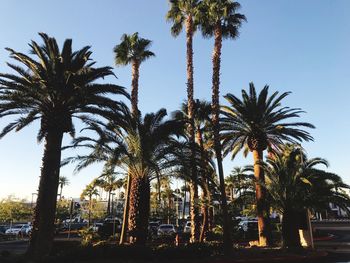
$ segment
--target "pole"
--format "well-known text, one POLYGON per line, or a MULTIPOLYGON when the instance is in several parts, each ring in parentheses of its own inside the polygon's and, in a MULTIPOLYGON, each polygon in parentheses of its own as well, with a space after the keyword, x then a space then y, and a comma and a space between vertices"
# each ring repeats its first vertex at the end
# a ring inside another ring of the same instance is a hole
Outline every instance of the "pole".
POLYGON ((70 208, 70 217, 69 222, 68 235, 68 239, 70 238, 71 226, 72 219, 73 207, 73 199, 71 199, 70 208))

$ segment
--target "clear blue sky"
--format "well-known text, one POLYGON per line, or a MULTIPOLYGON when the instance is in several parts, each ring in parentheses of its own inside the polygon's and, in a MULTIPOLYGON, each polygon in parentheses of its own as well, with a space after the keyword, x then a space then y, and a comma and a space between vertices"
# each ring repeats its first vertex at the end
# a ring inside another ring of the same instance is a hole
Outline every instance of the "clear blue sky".
MULTIPOLYGON (((230 93, 239 94, 242 88, 247 88, 249 82, 253 81, 259 90, 266 84, 270 85, 272 91, 292 91, 284 105, 303 108, 308 113, 303 115, 302 120, 313 123, 318 129, 311 131, 316 141, 304 145, 310 157, 320 156, 327 159, 331 165, 329 169, 341 175, 346 182, 350 183, 350 178, 348 158, 350 121, 350 15, 350 0, 296 0, 292 1, 262 0, 241 0, 242 7, 241 12, 247 16, 248 22, 243 25, 240 38, 236 41, 225 41, 223 48, 221 83, 222 94, 230 93)), ((142 64, 140 75, 140 107, 143 112, 155 111, 164 106, 169 112, 178 108, 185 96, 185 42, 183 34, 175 40, 169 32, 170 26, 164 19, 169 5, 166 0, 102 0, 98 1, 72 0, 51 1, 43 0, 22 1, 18 0, 2 0, 1 7, 0 72, 8 72, 5 62, 9 60, 5 47, 10 47, 18 51, 28 52, 27 43, 32 39, 40 41, 37 32, 45 32, 54 37, 61 43, 67 38, 72 38, 75 50, 86 45, 92 45, 93 59, 97 61, 99 66, 114 66, 112 49, 118 43, 123 33, 139 32, 141 36, 153 40, 152 49, 158 56, 142 64)), ((40 172, 43 145, 36 142, 36 134, 38 127, 38 122, 19 133, 9 135, 0 141, 1 178, 0 185, 0 198, 10 194, 30 198, 31 193, 37 189, 40 172)), ((213 39, 203 39, 198 33, 194 39, 195 97, 210 100, 211 80, 211 54, 213 46, 213 39)), ((77 175, 72 175, 73 166, 63 168, 61 174, 69 178, 71 183, 64 191, 64 195, 77 197, 84 186, 101 173, 101 166, 94 166, 83 171, 77 175)), ((113 69, 119 79, 108 79, 108 81, 130 88, 131 79, 130 67, 113 69)), ((225 160, 225 169, 227 175, 234 166, 252 163, 250 158, 245 159, 240 157, 233 161, 225 160)), ((4 126, 10 119, 0 120, 0 127, 4 126)))

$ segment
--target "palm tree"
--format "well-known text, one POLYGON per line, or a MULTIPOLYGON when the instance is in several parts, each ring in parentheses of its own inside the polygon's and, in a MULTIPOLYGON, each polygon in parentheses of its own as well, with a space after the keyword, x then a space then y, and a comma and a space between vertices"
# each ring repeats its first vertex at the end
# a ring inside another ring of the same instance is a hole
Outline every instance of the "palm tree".
MULTIPOLYGON (((140 38, 137 32, 131 35, 124 34, 121 39, 121 43, 115 46, 114 50, 115 54, 115 65, 126 65, 131 64, 132 68, 131 100, 132 109, 131 113, 135 116, 139 116, 138 103, 138 98, 139 76, 139 68, 142 62, 156 55, 149 50, 151 43, 149 39, 140 38)), ((129 208, 130 190, 131 184, 131 180, 128 176, 127 185, 125 202, 124 209, 124 214, 120 241, 121 243, 125 242, 126 236, 126 231, 128 227, 128 220, 127 222, 129 208)))
POLYGON ((187 109, 189 122, 188 125, 188 133, 192 151, 191 162, 190 198, 191 233, 191 241, 194 242, 198 241, 199 235, 198 201, 198 197, 197 172, 195 162, 195 138, 194 115, 194 81, 193 52, 193 36, 198 24, 198 9, 201 2, 200 0, 169 0, 170 8, 166 16, 166 20, 173 22, 171 30, 172 35, 176 37, 181 33, 183 27, 185 26, 186 35, 187 61, 187 109))
POLYGON ((221 125, 223 144, 225 149, 224 154, 231 152, 233 158, 243 148, 246 156, 250 150, 253 154, 254 160, 254 175, 256 179, 256 195, 259 233, 259 243, 262 247, 268 245, 269 231, 267 228, 268 213, 265 200, 266 193, 259 183, 264 181, 264 173, 260 165, 263 159, 263 151, 267 149, 278 149, 283 142, 299 142, 303 140, 309 141, 313 139, 309 133, 299 128, 315 128, 311 124, 303 122, 283 122, 293 118, 297 118, 303 112, 299 109, 281 107, 281 101, 289 94, 288 91, 278 96, 278 92, 274 92, 269 98, 268 93, 268 86, 264 87, 261 92, 257 96, 254 84, 250 83, 249 95, 245 90, 242 90, 242 100, 231 94, 227 94, 225 98, 230 105, 222 107, 223 113, 223 117, 221 120, 221 125))
POLYGON ((246 172, 251 172, 252 168, 250 166, 246 166, 244 167, 234 167, 231 172, 229 176, 225 178, 225 184, 231 200, 232 202, 234 199, 234 195, 236 194, 241 195, 242 191, 243 190, 247 188, 246 183, 247 185, 247 179, 249 180, 251 175, 246 172))
MULTIPOLYGON (((202 201, 201 199, 202 206, 201 210, 203 215, 202 230, 199 237, 200 242, 204 240, 204 235, 207 231, 208 223, 208 207, 211 202, 211 198, 209 189, 209 185, 207 165, 207 161, 210 150, 204 137, 205 133, 209 132, 211 110, 211 106, 208 102, 199 100, 195 100, 194 103, 193 115, 194 125, 195 141, 200 152, 200 164, 197 169, 199 172, 197 178, 194 182, 197 184, 197 182, 201 181, 202 193, 202 201)), ((186 123, 190 123, 190 117, 188 113, 188 103, 184 102, 182 105, 181 110, 175 111, 173 114, 173 118, 180 120, 186 123)), ((194 228, 197 225, 192 223, 191 222, 192 234, 197 232, 194 228)), ((196 188, 190 188, 191 192, 191 196, 194 195, 198 195, 198 192, 193 192, 196 188)), ((192 240, 195 240, 193 236, 192 235, 192 240)))
POLYGON ((83 200, 86 198, 84 197, 88 197, 89 202, 88 211, 88 226, 92 225, 91 224, 91 218, 92 202, 92 198, 94 195, 97 196, 99 195, 97 188, 96 188, 98 185, 99 184, 98 181, 94 180, 94 181, 87 185, 81 194, 80 199, 83 200))
POLYGON ((222 160, 222 148, 219 135, 220 128, 219 119, 219 97, 220 73, 222 39, 236 39, 239 35, 239 29, 242 23, 246 20, 245 16, 236 12, 240 7, 240 3, 229 0, 203 0, 203 1, 200 7, 200 24, 202 33, 204 37, 210 37, 214 36, 214 48, 212 58, 213 69, 212 84, 212 121, 215 153, 217 160, 218 172, 220 181, 221 203, 223 214, 223 220, 224 241, 226 253, 231 247, 231 240, 229 227, 229 221, 227 207, 227 202, 225 190, 224 175, 222 160))
POLYGON ((107 165, 118 167, 127 172, 131 180, 130 197, 130 205, 128 221, 128 228, 132 243, 144 245, 146 241, 150 204, 150 181, 163 173, 163 170, 169 168, 167 164, 168 156, 168 143, 172 138, 173 135, 181 135, 183 127, 181 122, 173 120, 164 120, 166 114, 166 110, 162 109, 155 113, 150 114, 146 114, 144 118, 135 118, 125 107, 124 124, 123 129, 118 129, 112 122, 101 127, 94 125, 89 128, 98 134, 99 139, 93 139, 84 137, 78 138, 74 141, 73 147, 77 147, 81 146, 93 150, 88 156, 79 156, 72 159, 79 162, 77 169, 79 170, 96 161, 105 161, 107 165))
POLYGON ((329 203, 333 203, 349 212, 350 197, 339 189, 350 189, 349 185, 344 184, 339 176, 316 168, 315 166, 320 165, 328 166, 327 161, 321 158, 316 158, 308 159, 302 148, 295 145, 287 145, 282 147, 282 151, 276 153, 273 157, 267 158, 266 164, 262 165, 266 175, 266 182, 263 186, 267 190, 270 195, 272 204, 283 216, 282 223, 282 234, 284 246, 290 248, 301 247, 299 233, 299 227, 298 223, 301 215, 305 216, 305 209, 312 209, 316 211, 329 207, 329 203))
POLYGON ((132 106, 132 114, 138 115, 138 98, 139 76, 139 70, 141 63, 150 58, 156 55, 148 49, 151 44, 150 40, 139 37, 138 32, 131 35, 123 34, 121 39, 121 43, 114 47, 115 57, 115 64, 124 66, 130 64, 131 64, 132 68, 131 102, 132 106))
POLYGON ((107 203, 107 207, 106 214, 109 215, 111 214, 111 196, 112 192, 116 190, 121 187, 122 187, 123 181, 122 179, 118 179, 117 174, 118 173, 114 172, 114 168, 110 169, 109 167, 106 167, 101 175, 99 176, 97 180, 97 184, 107 192, 108 199, 107 203))
POLYGON ((59 200, 63 199, 62 198, 62 194, 63 186, 65 186, 69 185, 69 181, 67 177, 63 176, 59 176, 59 180, 60 194, 59 193, 60 197, 59 200))
POLYGON ((72 40, 67 39, 64 43, 61 51, 55 39, 43 33, 39 33, 44 43, 41 47, 33 40, 29 45, 31 49, 30 53, 38 59, 31 57, 8 48, 11 57, 24 66, 8 64, 15 74, 0 74, 0 116, 20 115, 20 117, 5 127, 0 134, 0 138, 13 130, 18 131, 27 126, 36 120, 41 120, 41 125, 37 137, 39 142, 45 140, 44 152, 41 171, 39 189, 33 225, 33 230, 28 251, 29 255, 35 258, 40 258, 50 253, 54 231, 54 221, 58 190, 62 139, 64 133, 75 134, 73 118, 79 119, 85 122, 93 115, 108 116, 107 108, 118 109, 120 103, 110 99, 108 94, 123 95, 128 96, 123 87, 109 84, 98 84, 94 82, 106 76, 113 75, 110 67, 95 68, 91 58, 91 53, 89 45, 77 51, 72 51, 72 40))

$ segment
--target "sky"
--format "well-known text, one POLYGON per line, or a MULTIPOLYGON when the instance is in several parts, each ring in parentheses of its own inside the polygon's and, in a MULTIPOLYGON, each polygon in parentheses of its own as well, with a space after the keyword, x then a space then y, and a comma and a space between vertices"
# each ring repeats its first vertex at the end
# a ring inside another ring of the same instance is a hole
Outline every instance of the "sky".
MULTIPOLYGON (((242 89, 246 89, 252 80, 259 91, 268 83, 271 91, 292 92, 284 102, 285 106, 301 108, 307 112, 299 120, 310 122, 317 127, 311 133, 315 141, 303 144, 309 156, 326 158, 330 164, 328 170, 341 175, 345 182, 350 183, 350 168, 348 150, 350 146, 349 134, 350 126, 350 86, 350 0, 242 0, 240 12, 246 15, 248 22, 243 24, 240 36, 236 41, 228 40, 223 42, 221 80, 221 95, 232 93, 239 96, 242 89)), ((171 37, 170 30, 171 24, 166 22, 165 15, 169 7, 167 0, 101 0, 97 1, 75 0, 34 0, 30 1, 12 0, 2 0, 0 21, 1 29, 0 52, 0 73, 10 72, 5 62, 10 62, 5 46, 24 53, 29 53, 28 44, 32 39, 40 43, 38 32, 44 32, 56 38, 61 45, 66 38, 73 38, 73 49, 79 49, 87 45, 91 46, 92 56, 99 66, 112 66, 117 78, 108 78, 103 81, 126 87, 130 91, 131 75, 131 66, 119 67, 114 66, 113 47, 120 42, 121 34, 139 32, 140 36, 153 41, 151 49, 157 56, 141 64, 140 78, 139 108, 143 113, 156 111, 164 106, 170 112, 176 110, 186 97, 186 76, 185 39, 183 34, 176 38, 171 37)), ((40 123, 36 123, 17 133, 10 133, 0 141, 0 198, 12 195, 29 200, 38 187, 43 149, 43 144, 38 144, 35 137, 40 123)), ((211 100, 211 57, 213 46, 213 39, 204 39, 198 31, 194 39, 195 98, 211 100)), ((78 197, 86 184, 101 174, 102 165, 94 165, 77 174, 73 174, 74 164, 61 169, 61 174, 69 178, 71 184, 63 189, 64 197, 78 197)), ((243 158, 240 153, 236 160, 224 159, 224 174, 228 175, 233 167, 252 163, 252 157, 243 158)), ((4 118, 0 120, 0 129, 12 119, 4 118)), ((78 152, 64 152, 63 157, 71 156, 78 152)), ((69 144, 70 138, 65 134, 64 143, 69 144)), ((225 104, 223 97, 220 101, 225 104)))

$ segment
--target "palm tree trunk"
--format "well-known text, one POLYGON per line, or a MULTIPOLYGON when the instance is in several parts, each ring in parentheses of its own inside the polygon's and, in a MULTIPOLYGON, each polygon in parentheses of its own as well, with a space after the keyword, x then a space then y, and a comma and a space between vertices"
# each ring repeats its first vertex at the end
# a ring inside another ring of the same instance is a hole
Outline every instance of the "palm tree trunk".
POLYGON ((301 248, 300 237, 298 228, 297 224, 298 220, 298 214, 297 212, 292 210, 293 209, 286 208, 284 211, 282 221, 282 228, 283 246, 289 248, 301 248))
POLYGON ((88 228, 91 224, 91 217, 92 203, 92 195, 90 195, 89 198, 89 202, 88 217, 88 228))
POLYGON ((198 192, 197 173, 197 169, 195 159, 195 142, 194 119, 194 101, 193 97, 194 92, 193 63, 193 21, 191 16, 188 16, 186 23, 186 33, 187 55, 187 102, 189 123, 188 128, 189 139, 191 150, 191 175, 190 186, 191 190, 190 201, 191 228, 191 242, 197 242, 199 238, 200 231, 199 226, 199 219, 198 215, 199 211, 198 204, 198 192))
POLYGON ((107 215, 110 215, 110 210, 111 212, 110 206, 110 202, 111 192, 109 189, 108 194, 107 209, 106 213, 107 211, 107 215))
POLYGON ((129 232, 131 236, 130 242, 134 244, 141 245, 145 245, 147 238, 148 224, 150 205, 150 186, 149 181, 147 177, 134 176, 132 179, 130 200, 129 219, 129 232))
POLYGON ((138 114, 138 91, 139 73, 139 65, 140 67, 139 61, 135 60, 133 60, 132 63, 132 82, 131 99, 132 109, 132 113, 135 117, 136 114, 138 114))
POLYGON ((120 238, 119 244, 122 245, 126 240, 128 225, 129 209, 130 203, 130 199, 131 181, 131 176, 128 172, 127 179, 127 184, 125 196, 124 209, 123 216, 123 220, 120 238))
POLYGON ((263 158, 263 151, 259 150, 253 150, 254 166, 254 174, 256 181, 255 187, 256 191, 257 212, 258 220, 259 242, 259 246, 266 246, 270 245, 268 225, 267 218, 268 214, 266 210, 266 192, 259 182, 263 183, 265 182, 264 173, 260 163, 262 162, 263 158))
POLYGON ((33 227, 33 231, 30 239, 30 243, 28 248, 27 253, 31 258, 39 260, 49 254, 51 250, 54 236, 54 223, 57 200, 57 196, 59 181, 59 176, 61 157, 61 149, 63 134, 62 132, 53 131, 49 131, 45 138, 44 154, 43 155, 41 172, 38 195, 34 214, 33 227))
POLYGON ((202 226, 200 235, 199 242, 203 242, 206 236, 208 229, 208 195, 210 194, 208 186, 208 180, 206 172, 206 159, 203 141, 202 131, 201 131, 200 127, 197 127, 196 130, 197 143, 199 144, 201 157, 201 176, 203 181, 202 192, 202 208, 201 206, 202 214, 202 226))
POLYGON ((214 145, 218 168, 219 179, 220 183, 221 202, 221 206, 223 214, 223 239, 225 252, 227 253, 231 250, 232 244, 230 233, 230 228, 225 187, 223 167, 222 160, 222 149, 219 134, 220 129, 219 118, 219 106, 220 108, 219 99, 220 73, 221 54, 222 42, 222 36, 221 25, 216 26, 214 34, 215 38, 214 49, 212 57, 213 68, 212 87, 212 118, 214 141, 214 145))
POLYGON ((60 197, 59 199, 61 202, 62 198, 63 184, 61 184, 60 187, 60 197))
POLYGON ((182 214, 182 218, 185 219, 186 211, 186 205, 187 199, 186 194, 187 196, 187 189, 186 191, 187 187, 187 183, 185 179, 184 188, 184 201, 182 214))

